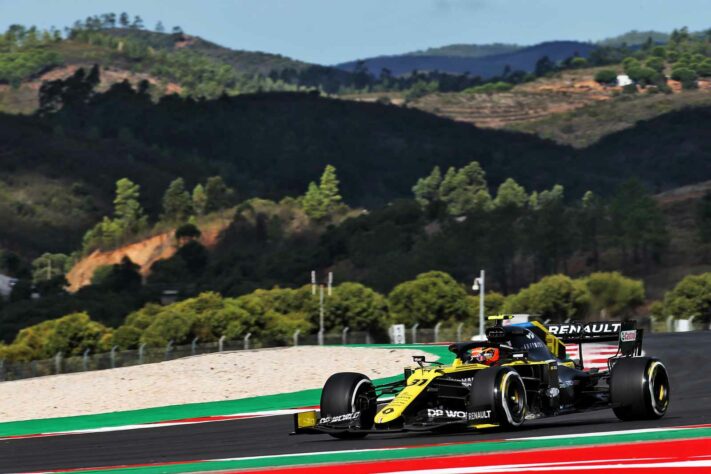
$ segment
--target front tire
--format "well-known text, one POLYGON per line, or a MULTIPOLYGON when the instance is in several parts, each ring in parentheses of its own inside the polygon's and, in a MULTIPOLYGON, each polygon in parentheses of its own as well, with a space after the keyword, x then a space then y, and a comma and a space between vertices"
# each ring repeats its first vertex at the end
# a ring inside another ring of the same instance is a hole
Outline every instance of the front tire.
MULTIPOLYGON (((359 411, 358 428, 363 429, 370 429, 373 425, 377 407, 375 390, 371 381, 367 376, 359 373, 344 372, 333 374, 326 382, 321 393, 320 408, 322 417, 342 415, 359 411)), ((343 433, 329 433, 333 437, 341 439, 353 439, 366 437, 366 433, 341 432, 343 433)))
POLYGON ((515 428, 521 426, 525 420, 527 405, 525 386, 521 377, 515 370, 509 367, 492 367, 477 372, 473 378, 470 394, 469 411, 492 410, 492 415, 502 428, 515 428))
POLYGON ((646 357, 636 357, 634 358, 624 358, 617 361, 612 369, 609 382, 611 401, 615 415, 621 420, 647 420, 658 419, 665 415, 670 403, 670 387, 668 374, 665 367, 659 360, 646 357))

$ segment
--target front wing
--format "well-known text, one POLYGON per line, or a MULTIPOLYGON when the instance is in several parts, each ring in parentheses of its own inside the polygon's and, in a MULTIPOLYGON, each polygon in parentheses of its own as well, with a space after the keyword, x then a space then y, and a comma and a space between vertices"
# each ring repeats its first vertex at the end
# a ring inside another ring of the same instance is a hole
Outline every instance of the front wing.
POLYGON ((307 411, 294 414, 294 431, 290 434, 333 434, 342 433, 385 434, 409 432, 430 432, 452 430, 479 429, 495 427, 499 425, 479 422, 463 418, 455 419, 439 419, 418 421, 404 424, 398 427, 380 426, 369 429, 362 429, 355 426, 358 413, 343 415, 349 419, 339 419, 335 421, 327 418, 320 418, 318 411, 307 411))

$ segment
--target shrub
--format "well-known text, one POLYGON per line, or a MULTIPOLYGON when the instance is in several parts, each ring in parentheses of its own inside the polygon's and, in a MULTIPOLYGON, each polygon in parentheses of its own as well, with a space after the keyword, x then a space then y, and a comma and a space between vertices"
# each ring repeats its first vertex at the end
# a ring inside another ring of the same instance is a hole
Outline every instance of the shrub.
POLYGON ((617 78, 617 72, 611 69, 604 69, 597 72, 595 76, 595 81, 599 83, 608 85, 612 84, 616 84, 617 78))
POLYGON ((554 321, 564 321, 570 318, 583 318, 587 311, 590 301, 589 293, 582 282, 576 281, 565 275, 551 275, 507 298, 503 309, 507 313, 528 313, 544 319, 550 319, 554 321))
POLYGON ((672 316, 679 318, 687 318, 697 314, 705 323, 711 319, 711 273, 706 273, 699 275, 690 275, 684 278, 670 291, 665 294, 663 301, 660 305, 654 305, 653 310, 653 315, 658 318, 672 316))
POLYGON ((385 298, 377 292, 358 283, 344 283, 333 289, 333 295, 326 300, 326 312, 331 323, 330 327, 342 328, 348 326, 353 331, 369 331, 379 333, 384 333, 388 325, 387 303, 385 298))
POLYGON ((48 358, 59 352, 66 356, 81 354, 87 349, 97 352, 108 350, 111 338, 111 330, 100 323, 91 320, 87 313, 73 313, 60 318, 46 321, 23 329, 19 332, 12 345, 7 346, 4 350, 9 360, 24 360, 48 358))
POLYGON ((419 323, 429 327, 441 321, 457 320, 462 321, 471 317, 472 311, 464 288, 460 285, 447 273, 435 271, 418 275, 416 279, 397 285, 388 296, 390 311, 394 322, 409 324, 419 323))
POLYGON ((697 87, 696 78, 697 80, 697 72, 687 67, 678 67, 673 69, 671 75, 672 79, 676 80, 682 83, 682 87, 685 89, 692 89, 697 87))
POLYGON ((604 311, 608 318, 624 318, 628 316, 639 306, 644 303, 645 293, 643 282, 627 278, 616 272, 605 273, 599 272, 582 279, 590 295, 590 309, 592 318, 596 319, 597 315, 604 311))

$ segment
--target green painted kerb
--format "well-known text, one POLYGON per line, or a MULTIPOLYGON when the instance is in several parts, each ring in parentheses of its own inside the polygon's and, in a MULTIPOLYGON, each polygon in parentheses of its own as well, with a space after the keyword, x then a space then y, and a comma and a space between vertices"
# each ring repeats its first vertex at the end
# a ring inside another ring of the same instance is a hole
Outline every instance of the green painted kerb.
MULTIPOLYGON (((390 450, 380 450, 365 452, 342 452, 331 454, 307 454, 255 459, 196 462, 191 463, 144 467, 113 469, 100 469, 101 474, 176 474, 180 473, 282 467, 319 464, 390 460, 478 454, 536 449, 567 448, 591 445, 603 445, 705 438, 711 439, 711 428, 699 428, 662 432, 621 434, 604 436, 591 436, 572 438, 517 440, 501 442, 473 442, 469 444, 448 445, 390 450)), ((343 448, 347 448, 346 441, 343 448)))
MULTIPOLYGON (((0 437, 15 436, 111 427, 212 416, 228 415, 258 411, 285 409, 319 405, 321 389, 312 389, 301 391, 281 394, 215 402, 198 403, 92 415, 0 423, 0 437)), ((347 347, 364 347, 388 350, 417 349, 427 352, 439 357, 439 361, 450 364, 454 357, 445 346, 413 345, 352 345, 347 347)), ((399 375, 377 380, 376 383, 384 383, 396 380, 399 375)))

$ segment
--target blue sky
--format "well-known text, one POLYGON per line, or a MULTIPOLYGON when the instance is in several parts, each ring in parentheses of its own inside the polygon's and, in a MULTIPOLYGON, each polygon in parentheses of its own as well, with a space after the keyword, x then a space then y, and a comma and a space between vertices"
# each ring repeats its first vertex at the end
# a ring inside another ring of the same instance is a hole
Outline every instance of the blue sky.
POLYGON ((114 11, 141 15, 149 28, 161 19, 168 29, 179 24, 185 31, 233 48, 272 52, 315 63, 328 64, 383 54, 392 54, 454 43, 477 43, 506 42, 526 44, 558 39, 597 40, 634 29, 671 31, 674 27, 687 26, 692 30, 711 29, 710 0, 354 0, 7 0, 0 0, 0 30, 13 23, 63 27, 88 15, 114 11))

